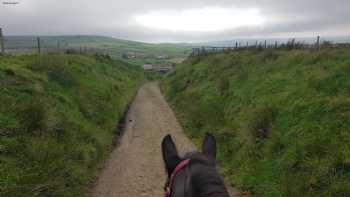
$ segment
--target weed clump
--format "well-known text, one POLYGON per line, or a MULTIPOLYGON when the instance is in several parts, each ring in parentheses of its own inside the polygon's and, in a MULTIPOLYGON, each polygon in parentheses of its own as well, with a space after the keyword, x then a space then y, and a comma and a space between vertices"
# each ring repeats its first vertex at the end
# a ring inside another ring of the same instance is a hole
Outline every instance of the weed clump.
POLYGON ((31 70, 36 71, 43 72, 47 74, 50 80, 52 80, 65 87, 71 87, 77 85, 77 81, 74 77, 70 70, 69 65, 65 56, 61 55, 46 55, 42 56, 38 56, 33 63, 30 64, 29 67, 31 70))
POLYGON ((270 134, 275 112, 274 111, 272 107, 264 105, 259 105, 249 110, 247 120, 248 121, 244 122, 242 126, 247 128, 243 131, 243 135, 247 135, 247 138, 254 144, 256 144, 264 141, 270 134))
POLYGON ((57 123, 57 120, 54 114, 54 113, 50 107, 47 100, 45 100, 37 96, 33 98, 33 100, 23 106, 21 110, 19 112, 21 123, 21 124, 27 131, 29 133, 36 136, 40 136, 45 135, 54 131, 57 123))

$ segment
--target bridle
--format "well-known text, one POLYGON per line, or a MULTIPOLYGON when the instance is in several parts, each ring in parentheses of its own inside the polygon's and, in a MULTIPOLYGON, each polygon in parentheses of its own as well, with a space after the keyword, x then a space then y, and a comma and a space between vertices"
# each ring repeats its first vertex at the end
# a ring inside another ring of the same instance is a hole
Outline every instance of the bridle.
MULTIPOLYGON (((175 169, 172 173, 169 180, 166 185, 164 189, 165 189, 164 197, 171 197, 172 192, 172 188, 175 182, 176 176, 182 171, 188 167, 190 162, 190 159, 185 159, 187 160, 184 160, 177 165, 175 169)), ((186 187, 187 183, 185 183, 185 187, 184 191, 186 195, 187 191, 186 187)))

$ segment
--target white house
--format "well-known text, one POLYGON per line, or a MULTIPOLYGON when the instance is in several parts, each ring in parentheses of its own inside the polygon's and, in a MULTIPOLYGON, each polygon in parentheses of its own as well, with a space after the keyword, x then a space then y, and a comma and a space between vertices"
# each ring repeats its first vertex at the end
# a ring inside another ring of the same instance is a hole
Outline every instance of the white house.
POLYGON ((144 70, 152 70, 153 69, 153 65, 151 64, 144 64, 143 67, 144 70))

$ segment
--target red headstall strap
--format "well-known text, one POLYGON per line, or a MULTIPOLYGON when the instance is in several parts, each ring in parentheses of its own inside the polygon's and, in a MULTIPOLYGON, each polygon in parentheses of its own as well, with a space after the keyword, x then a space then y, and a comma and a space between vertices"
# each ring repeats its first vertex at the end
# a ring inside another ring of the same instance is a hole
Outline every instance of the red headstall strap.
POLYGON ((167 197, 170 197, 171 193, 171 189, 174 183, 176 175, 179 173, 189 165, 190 159, 186 159, 181 162, 177 166, 173 172, 170 177, 169 184, 166 186, 165 191, 165 195, 163 196, 167 197))

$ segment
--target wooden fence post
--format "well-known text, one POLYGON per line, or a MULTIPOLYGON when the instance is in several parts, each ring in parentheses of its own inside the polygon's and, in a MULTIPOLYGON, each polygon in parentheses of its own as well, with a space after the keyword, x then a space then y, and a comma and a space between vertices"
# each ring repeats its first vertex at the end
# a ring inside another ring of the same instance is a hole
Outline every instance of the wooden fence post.
POLYGON ((5 52, 4 41, 4 37, 2 32, 2 28, 0 28, 0 43, 1 47, 0 45, 1 49, 1 54, 3 54, 4 56, 5 52))
POLYGON ((37 42, 38 54, 41 54, 41 44, 40 37, 37 37, 37 42))
POLYGON ((249 42, 247 40, 246 45, 247 50, 249 47, 249 42))
POLYGON ((267 49, 267 40, 265 40, 264 43, 264 48, 267 49))
POLYGON ((317 40, 316 44, 317 50, 320 50, 320 36, 317 36, 317 40))
POLYGON ((279 48, 278 47, 278 43, 279 42, 275 41, 275 49, 279 48))
POLYGON ((295 47, 295 38, 293 38, 292 41, 291 46, 292 44, 292 49, 296 48, 295 47))
POLYGON ((60 41, 58 39, 57 44, 57 50, 59 53, 60 49, 60 41))

